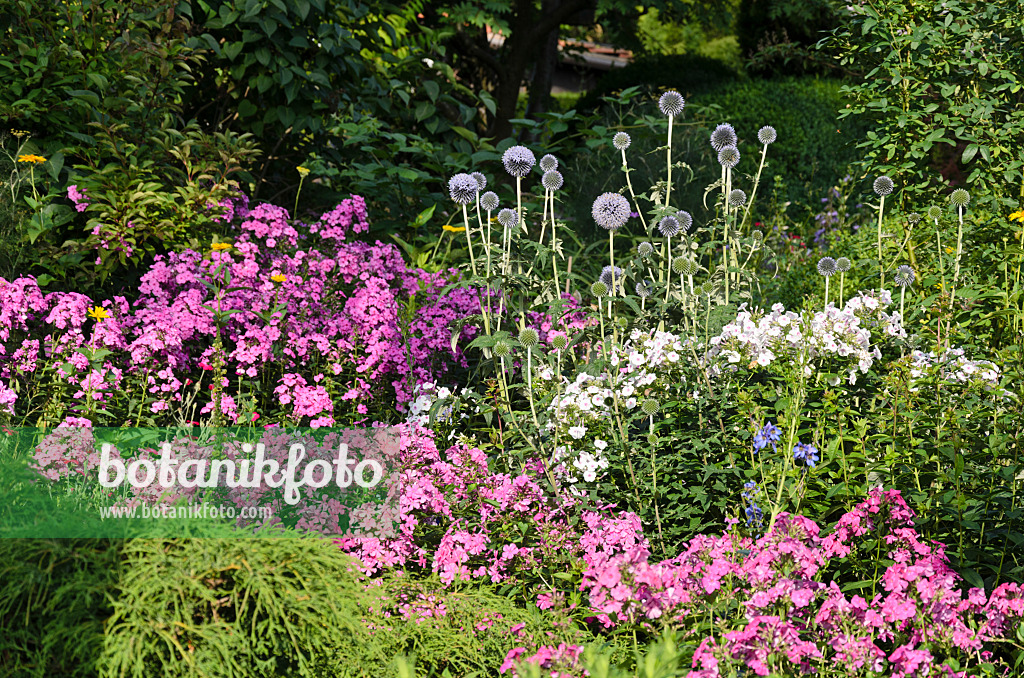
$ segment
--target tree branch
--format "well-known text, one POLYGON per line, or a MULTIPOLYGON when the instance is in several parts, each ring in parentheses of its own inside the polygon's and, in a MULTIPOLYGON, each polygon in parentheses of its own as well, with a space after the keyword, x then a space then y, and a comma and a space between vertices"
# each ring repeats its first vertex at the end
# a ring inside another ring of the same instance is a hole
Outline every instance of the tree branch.
POLYGON ((596 0, 563 0, 561 4, 553 11, 540 18, 532 27, 527 42, 532 45, 553 30, 557 30, 560 25, 572 15, 582 10, 590 8, 596 8, 596 0))

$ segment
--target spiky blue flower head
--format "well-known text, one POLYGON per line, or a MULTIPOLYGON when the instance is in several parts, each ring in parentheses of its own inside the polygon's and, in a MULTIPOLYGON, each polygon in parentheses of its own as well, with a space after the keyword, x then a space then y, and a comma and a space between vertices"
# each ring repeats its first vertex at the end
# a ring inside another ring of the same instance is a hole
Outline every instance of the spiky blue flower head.
POLYGON ((955 206, 960 207, 964 207, 968 205, 970 201, 970 195, 965 189, 959 188, 950 193, 950 202, 955 206))
POLYGON ((777 444, 781 438, 781 429, 770 422, 767 422, 764 427, 755 433, 753 440, 754 451, 758 452, 768 446, 769 444, 773 447, 773 451, 777 451, 777 444))
POLYGON ((542 184, 545 189, 553 191, 560 189, 564 183, 563 178, 560 172, 554 169, 545 172, 542 178, 542 184))
POLYGON ((897 268, 894 279, 896 285, 902 288, 912 285, 916 276, 914 270, 908 265, 902 265, 897 268))
POLYGON ((658 228, 662 235, 666 237, 675 237, 681 231, 681 226, 678 220, 675 216, 669 215, 662 218, 658 224, 658 228))
POLYGON ((841 273, 848 272, 851 268, 852 264, 850 259, 846 257, 839 257, 836 261, 836 270, 841 273))
POLYGON ((526 327, 519 332, 518 339, 521 345, 529 349, 537 345, 539 341, 539 335, 536 329, 530 327, 526 327))
POLYGON ((647 298, 653 295, 653 286, 651 282, 645 279, 636 283, 635 288, 636 295, 642 298, 647 298))
POLYGON ((716 152, 728 146, 737 146, 738 138, 734 129, 729 123, 723 123, 718 125, 711 135, 710 139, 712 147, 716 152))
POLYGON ((527 175, 536 163, 536 159, 532 151, 521 145, 511 147, 504 152, 502 160, 506 171, 512 176, 520 178, 527 176, 527 175))
POLYGON ((795 461, 802 461, 812 469, 819 460, 818 451, 814 445, 802 443, 797 443, 794 448, 793 452, 795 461))
POLYGON ((449 181, 449 190, 452 200, 458 204, 464 205, 468 204, 474 200, 478 189, 478 183, 470 174, 460 173, 453 176, 449 181))
POLYGON ((649 242, 640 242, 637 251, 640 258, 645 260, 649 259, 652 255, 654 250, 653 245, 649 242))
POLYGON ((624 273, 623 269, 617 266, 613 268, 609 265, 603 268, 598 280, 604 283, 608 288, 617 291, 622 287, 624 273), (613 270, 614 272, 614 289, 613 286, 613 270))
POLYGON ((733 145, 728 145, 721 148, 718 153, 718 161, 723 167, 732 168, 736 166, 740 159, 740 154, 737 148, 733 145))
POLYGON ((828 256, 820 258, 816 268, 820 274, 826 277, 829 277, 833 275, 837 272, 838 268, 836 260, 828 256))
POLYGON ((497 218, 499 223, 505 228, 508 229, 512 228, 518 223, 518 216, 515 210, 508 208, 503 208, 498 214, 497 218))
POLYGON ((592 208, 592 214, 596 223, 607 230, 616 230, 622 227, 629 219, 631 210, 628 200, 618 193, 607 192, 600 195, 594 202, 592 208))
POLYGON ((693 221, 692 216, 686 211, 680 210, 676 212, 675 216, 680 226, 681 232, 686 232, 691 228, 693 221))
POLYGON ((615 134, 612 141, 614 148, 621 151, 627 149, 631 143, 631 139, 629 134, 620 131, 615 134))
POLYGON ((479 172, 474 172, 470 174, 476 181, 478 185, 478 191, 484 191, 487 185, 487 181, 486 176, 479 172))
POLYGON ((498 207, 499 201, 498 197, 494 192, 488 191, 481 196, 481 206, 484 210, 489 212, 494 210, 498 207))
POLYGON ((777 136, 776 130, 771 126, 764 126, 758 130, 758 139, 762 144, 767 145, 772 143, 776 140, 777 136))
POLYGON ((542 172, 546 172, 557 169, 559 164, 557 158, 551 154, 546 154, 540 159, 539 166, 542 172))
POLYGON ((733 189, 729 194, 728 199, 729 205, 733 207, 741 207, 745 205, 747 200, 747 197, 744 191, 740 189, 733 189))
POLYGON ((684 98, 677 92, 673 90, 669 90, 662 94, 659 100, 659 108, 663 114, 672 117, 679 115, 683 111, 685 104, 684 98))
POLYGON ((873 181, 873 190, 877 195, 882 196, 890 195, 894 188, 894 184, 891 178, 884 176, 880 176, 873 181))

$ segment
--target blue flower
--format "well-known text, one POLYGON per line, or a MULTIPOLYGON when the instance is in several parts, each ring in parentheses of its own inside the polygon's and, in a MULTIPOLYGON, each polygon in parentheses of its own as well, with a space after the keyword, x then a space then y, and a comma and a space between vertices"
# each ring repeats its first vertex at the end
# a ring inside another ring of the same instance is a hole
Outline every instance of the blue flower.
POLYGON ((773 448, 777 453, 777 444, 781 438, 781 429, 768 421, 765 426, 754 435, 753 439, 754 451, 758 452, 771 444, 773 448))
POLYGON ((741 494, 745 506, 744 512, 748 526, 753 525, 759 528, 762 526, 764 514, 762 509, 755 503, 755 497, 759 491, 757 485, 753 481, 749 481, 744 484, 744 490, 741 494))
POLYGON ((814 468, 817 461, 820 460, 817 449, 813 445, 801 443, 797 443, 793 452, 795 461, 804 461, 808 467, 814 468))

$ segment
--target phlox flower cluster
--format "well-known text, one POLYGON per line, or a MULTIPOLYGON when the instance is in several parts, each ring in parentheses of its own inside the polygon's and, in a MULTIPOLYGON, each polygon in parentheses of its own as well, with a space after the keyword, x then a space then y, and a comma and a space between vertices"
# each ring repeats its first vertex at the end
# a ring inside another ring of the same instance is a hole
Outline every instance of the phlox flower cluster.
POLYGON ((743 367, 768 367, 778 360, 785 360, 802 367, 809 376, 817 363, 819 367, 826 359, 832 361, 837 371, 848 371, 850 384, 856 384, 858 368, 861 374, 868 372, 876 359, 881 359, 881 350, 872 341, 874 332, 886 337, 907 337, 898 312, 890 315, 883 310, 891 301, 891 292, 884 290, 876 297, 872 292, 863 292, 847 302, 842 310, 830 304, 824 311, 795 313, 776 303, 768 314, 758 309, 750 311, 742 304, 736 319, 724 327, 720 335, 711 339, 708 356, 719 358, 717 365, 712 366, 712 372, 743 367))
POLYGON ((527 651, 525 647, 518 647, 513 649, 507 654, 503 663, 499 669, 502 674, 511 671, 514 678, 520 675, 514 670, 516 664, 535 664, 545 671, 541 674, 553 678, 575 678, 581 675, 578 664, 583 652, 583 646, 561 643, 557 646, 542 646, 529 656, 523 656, 527 651))
POLYGON ((350 235, 367 231, 365 203, 356 195, 308 225, 289 220, 286 210, 266 203, 250 210, 244 198, 228 202, 234 236, 233 247, 205 254, 191 249, 159 256, 140 281, 138 300, 131 304, 122 296, 101 302, 77 293, 43 293, 32 276, 0 281, 0 410, 13 414, 32 405, 18 402, 18 393, 31 393, 45 366, 66 368, 57 373, 71 386, 72 411, 97 407, 123 419, 132 415, 108 409, 109 394, 145 386, 147 415, 169 418, 192 396, 202 414, 212 411, 213 399, 209 392, 219 307, 225 371, 222 411, 236 423, 243 414, 236 389, 244 379, 272 379, 273 387, 255 407, 299 424, 328 425, 335 423, 340 405, 349 400, 356 413, 367 413, 367 403, 384 398, 408 402, 416 383, 433 381, 464 356, 451 350, 449 324, 472 313, 477 303, 473 290, 457 289, 442 293, 454 272, 431 273, 408 267, 393 244, 348 241, 350 235), (83 351, 85 347, 110 351, 100 364, 90 364, 83 351), (88 317, 92 307, 101 306, 107 317, 94 321, 88 317))
POLYGON ((945 381, 973 386, 979 386, 987 391, 1000 386, 1000 369, 995 363, 985 360, 975 360, 965 357, 965 351, 961 348, 950 348, 937 355, 934 351, 924 352, 916 350, 911 353, 910 373, 911 379, 918 379, 928 375, 937 375, 945 381))

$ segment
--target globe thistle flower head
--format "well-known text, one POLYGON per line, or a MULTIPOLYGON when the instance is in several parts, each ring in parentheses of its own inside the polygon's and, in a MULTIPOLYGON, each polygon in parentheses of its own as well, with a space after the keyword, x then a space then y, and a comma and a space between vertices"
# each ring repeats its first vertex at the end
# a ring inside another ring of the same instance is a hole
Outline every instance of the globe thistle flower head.
POLYGON ((653 286, 649 280, 643 280, 636 283, 635 288, 636 295, 642 298, 647 298, 653 295, 653 286))
POLYGON ((687 232, 691 228, 693 221, 692 216, 686 211, 680 210, 676 212, 675 217, 679 223, 680 228, 682 232, 687 232))
POLYGON ((753 230, 750 235, 752 240, 755 245, 759 246, 763 243, 764 235, 762 231, 758 230, 753 230))
POLYGON ((449 190, 452 200, 458 204, 465 205, 473 201, 478 191, 478 183, 470 174, 461 173, 453 176, 449 181, 449 190))
POLYGON ((649 242, 645 242, 640 243, 637 251, 640 258, 645 260, 649 259, 652 255, 654 250, 653 245, 649 242))
POLYGON ((498 214, 497 219, 502 226, 507 229, 513 228, 518 223, 518 216, 515 210, 508 208, 503 208, 498 214))
POLYGON ((747 197, 744 191, 740 189, 733 189, 728 196, 728 201, 731 207, 741 207, 745 205, 747 200, 747 197))
POLYGON ((699 271, 699 267, 695 259, 687 259, 686 264, 686 268, 683 272, 683 274, 689 276, 696 275, 699 271))
POLYGON ((921 215, 915 212, 913 212, 909 214, 908 213, 907 218, 908 222, 912 225, 915 225, 921 221, 921 215))
POLYGON ((928 218, 934 220, 938 220, 941 216, 941 208, 937 206, 933 205, 928 208, 927 213, 928 218))
POLYGON ((629 134, 620 131, 613 136, 612 143, 614 148, 621 151, 627 149, 631 143, 631 139, 629 134))
POLYGON ((701 285, 699 289, 701 294, 710 296, 714 292, 715 288, 714 284, 710 281, 706 281, 701 285))
POLYGON ((558 168, 559 163, 556 157, 551 154, 546 154, 541 159, 539 163, 540 170, 543 172, 547 172, 558 168))
POLYGON ((521 345, 529 349, 537 345, 539 341, 539 335, 536 329, 530 327, 526 327, 519 332, 518 339, 521 345))
POLYGON ((503 358, 509 356, 511 352, 511 345, 504 341, 497 341, 493 347, 494 355, 500 358, 503 358))
POLYGON ((841 273, 848 272, 851 268, 852 264, 850 259, 846 257, 839 257, 836 261, 836 270, 841 273))
POLYGON ((724 123, 718 125, 711 135, 710 140, 712 146, 715 151, 719 151, 728 146, 737 146, 738 138, 734 129, 729 123, 724 123))
POLYGON ((960 188, 953 191, 950 196, 950 202, 957 207, 964 207, 968 205, 970 201, 970 194, 964 189, 960 188))
POLYGON ((912 285, 915 279, 915 271, 908 265, 902 265, 897 268, 894 279, 896 285, 902 288, 912 285))
POLYGON ((893 192, 894 186, 892 179, 886 176, 880 176, 873 181, 873 189, 876 194, 880 196, 884 196, 889 195, 893 192))
POLYGON ((481 196, 481 207, 486 211, 493 211, 498 207, 499 201, 498 197, 494 192, 488 191, 481 196))
POLYGON ((563 185, 564 181, 560 172, 554 169, 544 172, 542 179, 542 184, 546 190, 554 191, 560 189, 563 185))
POLYGON ((476 181, 478 185, 478 191, 484 191, 487 185, 487 181, 486 176, 479 172, 474 172, 470 174, 476 181))
POLYGON ((764 126, 759 129, 757 136, 760 143, 767 145, 772 143, 776 140, 777 136, 776 130, 771 126, 764 126))
POLYGON ((672 269, 675 274, 679 275, 683 275, 687 273, 689 269, 689 260, 682 256, 678 256, 672 262, 672 269))
POLYGON ((737 148, 733 145, 728 145, 721 148, 718 153, 718 161, 723 167, 732 168, 736 166, 740 159, 740 154, 737 148))
POLYGON ((613 268, 609 265, 603 268, 599 278, 609 289, 620 289, 622 284, 624 273, 623 269, 617 266, 613 268), (614 288, 613 287, 613 282, 615 283, 614 288))
POLYGON ((657 400, 652 398, 646 398, 641 404, 641 410, 644 415, 650 416, 655 414, 660 410, 660 406, 657 400))
POLYGON ((556 332, 554 333, 549 333, 549 341, 551 346, 557 350, 564 350, 568 344, 568 336, 562 332, 556 332))
POLYGON ((669 215, 662 218, 658 224, 658 228, 661 234, 666 237, 674 237, 680 232, 681 226, 678 220, 675 216, 669 215))
POLYGON ((828 256, 820 258, 816 268, 820 274, 826 277, 829 277, 833 275, 837 272, 837 264, 836 260, 828 256))
POLYGON ((511 176, 521 178, 526 176, 537 162, 532 151, 521 145, 511 147, 504 152, 502 160, 506 170, 511 176))
POLYGON ((595 281, 591 286, 591 293, 595 296, 599 298, 608 295, 608 286, 604 283, 600 281, 595 281))
POLYGON ((673 90, 669 90, 662 94, 659 100, 659 108, 663 114, 672 117, 679 115, 683 111, 685 104, 684 98, 677 92, 673 90))
POLYGON ((599 196, 594 202, 592 208, 592 215, 596 223, 607 230, 616 230, 622 227, 629 219, 631 210, 628 200, 618 193, 606 192, 599 196))

